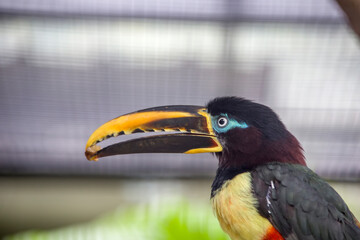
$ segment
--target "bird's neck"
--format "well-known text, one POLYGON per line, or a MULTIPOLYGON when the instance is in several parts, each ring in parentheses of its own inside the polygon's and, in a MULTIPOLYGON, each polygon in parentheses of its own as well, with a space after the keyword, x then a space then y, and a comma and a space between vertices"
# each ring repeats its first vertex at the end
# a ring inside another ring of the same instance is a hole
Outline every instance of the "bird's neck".
POLYGON ((269 140, 267 139, 263 140, 256 151, 251 153, 245 153, 239 150, 231 150, 225 149, 222 153, 218 154, 219 162, 219 168, 228 169, 236 169, 239 173, 249 171, 260 165, 273 162, 279 162, 293 164, 298 164, 306 166, 305 159, 299 142, 293 135, 289 133, 288 137, 277 140, 269 140))
POLYGON ((258 151, 250 153, 245 153, 241 151, 230 151, 224 148, 223 152, 217 154, 219 161, 219 165, 217 170, 215 179, 212 185, 212 190, 211 197, 215 196, 216 192, 220 189, 225 182, 232 179, 238 175, 246 172, 250 172, 258 166, 270 163, 276 162, 292 164, 306 165, 305 159, 303 155, 301 146, 295 137, 289 133, 288 138, 277 140, 279 141, 264 141, 259 147, 258 151))

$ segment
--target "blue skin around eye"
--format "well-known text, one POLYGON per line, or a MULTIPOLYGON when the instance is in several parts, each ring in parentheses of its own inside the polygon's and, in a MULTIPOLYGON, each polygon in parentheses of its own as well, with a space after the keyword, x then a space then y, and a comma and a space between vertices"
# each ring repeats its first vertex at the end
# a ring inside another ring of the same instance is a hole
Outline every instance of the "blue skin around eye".
POLYGON ((211 117, 212 125, 215 131, 219 133, 224 133, 234 128, 238 128, 237 127, 244 129, 250 127, 244 122, 238 122, 237 120, 229 118, 227 115, 228 114, 220 114, 222 115, 213 116, 211 117), (217 122, 220 116, 221 118, 222 116, 227 118, 228 120, 228 124, 224 127, 222 127, 222 128, 218 126, 217 122))

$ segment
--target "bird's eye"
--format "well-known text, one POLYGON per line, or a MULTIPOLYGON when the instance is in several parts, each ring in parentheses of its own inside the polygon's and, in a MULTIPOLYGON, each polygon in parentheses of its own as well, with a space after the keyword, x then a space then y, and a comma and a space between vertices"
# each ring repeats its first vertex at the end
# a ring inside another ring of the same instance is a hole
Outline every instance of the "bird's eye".
POLYGON ((222 116, 223 117, 219 117, 217 121, 217 125, 222 128, 226 126, 227 126, 228 122, 228 119, 226 117, 222 116))

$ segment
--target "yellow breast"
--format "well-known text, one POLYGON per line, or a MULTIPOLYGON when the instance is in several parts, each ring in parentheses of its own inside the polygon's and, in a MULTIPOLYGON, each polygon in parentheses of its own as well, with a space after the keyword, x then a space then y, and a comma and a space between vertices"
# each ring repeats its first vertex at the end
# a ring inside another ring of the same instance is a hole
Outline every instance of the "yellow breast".
POLYGON ((258 204, 252 193, 251 184, 251 177, 250 173, 241 173, 231 180, 225 182, 221 189, 219 189, 215 196, 211 199, 214 212, 218 219, 223 230, 230 236, 232 240, 260 240, 264 238, 267 232, 272 226, 270 222, 259 214, 256 208, 257 204, 258 204))

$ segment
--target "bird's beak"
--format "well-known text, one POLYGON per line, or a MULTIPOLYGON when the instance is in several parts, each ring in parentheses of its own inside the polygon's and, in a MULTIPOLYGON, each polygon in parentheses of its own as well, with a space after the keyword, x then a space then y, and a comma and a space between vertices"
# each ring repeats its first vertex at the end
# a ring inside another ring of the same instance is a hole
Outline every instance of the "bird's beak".
POLYGON ((142 153, 189 153, 222 152, 222 147, 215 135, 211 124, 211 120, 210 116, 207 112, 206 108, 198 106, 180 106, 165 106, 141 110, 130 114, 126 114, 109 121, 95 130, 88 140, 86 147, 85 155, 88 160, 97 160, 102 157, 121 154, 142 153), (177 131, 182 133, 172 134, 165 134, 139 138, 117 143, 106 147, 102 149, 96 144, 108 138, 135 133, 144 132, 164 132, 177 131))

